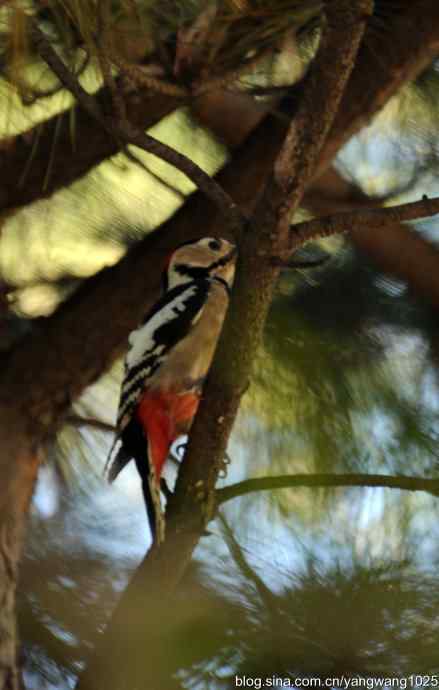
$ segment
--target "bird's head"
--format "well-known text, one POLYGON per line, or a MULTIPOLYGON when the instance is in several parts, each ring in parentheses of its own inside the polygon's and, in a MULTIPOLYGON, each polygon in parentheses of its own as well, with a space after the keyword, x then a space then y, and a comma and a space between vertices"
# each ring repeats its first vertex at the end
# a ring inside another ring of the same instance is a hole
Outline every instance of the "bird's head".
POLYGON ((209 237, 201 239, 183 244, 174 251, 169 258, 166 273, 166 289, 170 289, 179 284, 192 280, 207 278, 217 278, 223 281, 230 287, 233 281, 236 257, 236 246, 225 239, 209 237))

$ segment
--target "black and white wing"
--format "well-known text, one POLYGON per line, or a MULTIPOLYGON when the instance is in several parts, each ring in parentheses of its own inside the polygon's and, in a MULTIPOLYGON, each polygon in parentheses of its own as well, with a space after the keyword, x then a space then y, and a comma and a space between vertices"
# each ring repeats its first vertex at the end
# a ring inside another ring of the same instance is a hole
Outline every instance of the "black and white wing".
POLYGON ((200 317, 209 294, 210 282, 198 280, 184 283, 166 292, 147 314, 139 327, 129 335, 129 348, 125 361, 125 371, 121 391, 117 420, 117 434, 106 465, 109 481, 113 481, 130 459, 122 448, 116 448, 120 443, 120 437, 132 418, 143 392, 156 371, 165 363, 168 354, 174 346, 183 340, 200 317))

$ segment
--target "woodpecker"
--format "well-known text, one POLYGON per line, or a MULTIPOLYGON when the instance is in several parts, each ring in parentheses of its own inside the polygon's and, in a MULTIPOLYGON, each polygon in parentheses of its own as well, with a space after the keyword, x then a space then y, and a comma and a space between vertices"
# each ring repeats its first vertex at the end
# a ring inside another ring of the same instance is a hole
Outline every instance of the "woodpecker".
POLYGON ((169 257, 163 275, 163 293, 128 340, 129 346, 126 357, 117 418, 116 437, 107 462, 108 480, 112 483, 128 462, 134 458, 141 479, 147 513, 153 540, 161 543, 164 538, 165 523, 161 508, 160 481, 162 470, 173 442, 181 435, 189 431, 199 403, 203 384, 210 366, 226 312, 234 276, 236 253, 235 245, 223 239, 208 237, 180 245, 169 257))

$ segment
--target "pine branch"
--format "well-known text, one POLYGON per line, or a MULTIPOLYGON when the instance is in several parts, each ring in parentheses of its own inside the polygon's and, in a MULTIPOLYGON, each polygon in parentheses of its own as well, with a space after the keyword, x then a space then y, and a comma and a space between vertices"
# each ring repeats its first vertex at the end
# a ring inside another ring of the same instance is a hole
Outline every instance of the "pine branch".
POLYGON ((188 177, 218 208, 229 222, 232 229, 239 230, 245 224, 245 218, 230 196, 222 189, 218 183, 188 157, 140 130, 131 123, 123 120, 119 121, 113 117, 108 119, 100 110, 95 99, 85 91, 77 79, 65 65, 41 30, 34 23, 33 30, 36 46, 41 56, 67 90, 71 92, 78 102, 110 135, 125 145, 129 144, 134 145, 174 166, 188 177))
MULTIPOLYGON (((439 307, 439 248, 423 233, 419 233, 403 222, 388 222, 383 229, 373 223, 366 231, 353 229, 349 233, 349 239, 358 250, 372 261, 379 270, 407 283, 410 290, 435 307, 439 307)), ((340 212, 369 210, 373 202, 357 187, 345 179, 334 169, 330 169, 313 185, 304 198, 304 206, 312 211, 314 215, 322 217, 324 213, 334 215, 340 212)))
MULTIPOLYGON (((186 455, 178 478, 176 494, 183 497, 174 514, 185 508, 187 513, 196 502, 205 500, 213 489, 242 394, 247 388, 254 356, 260 344, 266 314, 272 298, 272 293, 279 270, 260 259, 264 251, 272 251, 277 242, 279 203, 284 203, 290 190, 282 190, 283 197, 272 185, 267 185, 273 194, 273 199, 269 194, 258 204, 250 221, 251 231, 242 243, 240 261, 228 315, 198 413, 193 426, 186 455)), ((297 136, 307 142, 311 150, 307 164, 310 171, 317 161, 318 151, 330 126, 331 118, 328 112, 334 114, 339 100, 364 26, 352 25, 352 31, 346 30, 346 23, 338 20, 328 24, 323 42, 324 48, 318 53, 315 64, 310 71, 310 78, 304 87, 302 105, 292 123, 290 131, 294 130, 296 122, 308 121, 310 132, 305 128, 297 128, 297 136), (331 75, 340 70, 340 88, 324 89, 325 98, 315 98, 316 87, 322 93, 322 88, 315 79, 323 76, 329 52, 332 56, 331 75), (340 49, 340 42, 346 46, 352 43, 351 62, 346 62, 345 49, 340 49), (327 118, 324 129, 312 125, 323 117, 327 118)), ((286 144, 291 165, 298 175, 297 189, 303 193, 306 177, 299 171, 304 155, 303 142, 291 152, 287 136, 286 144)), ((351 17, 350 2, 342 1, 333 3, 335 8, 343 8, 351 17)), ((173 511, 171 506, 171 516, 175 520, 173 511)))
POLYGON ((246 218, 230 195, 224 191, 220 185, 188 157, 149 135, 135 128, 129 123, 121 123, 111 128, 126 144, 134 145, 143 150, 154 155, 172 165, 186 175, 217 207, 227 221, 232 232, 241 231, 246 222, 246 218))
POLYGON ((217 507, 232 499, 256 492, 306 487, 311 488, 377 487, 411 491, 423 491, 435 496, 439 496, 439 479, 428 479, 416 477, 382 475, 378 474, 296 474, 271 477, 264 477, 245 480, 232 485, 216 490, 215 494, 217 507))
POLYGON ((290 246, 283 256, 288 256, 309 241, 338 234, 367 231, 369 229, 384 230, 390 225, 434 216, 439 213, 439 197, 430 199, 425 196, 420 200, 415 202, 384 208, 373 208, 369 209, 343 212, 306 221, 292 225, 290 229, 290 246))

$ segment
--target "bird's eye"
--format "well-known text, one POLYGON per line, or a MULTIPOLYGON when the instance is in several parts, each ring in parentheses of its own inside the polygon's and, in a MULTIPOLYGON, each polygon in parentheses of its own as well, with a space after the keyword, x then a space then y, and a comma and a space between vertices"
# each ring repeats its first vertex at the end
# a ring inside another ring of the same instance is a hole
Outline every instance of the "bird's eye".
POLYGON ((213 239, 215 240, 211 240, 208 245, 211 250, 216 251, 220 250, 221 248, 221 243, 219 240, 213 239))

